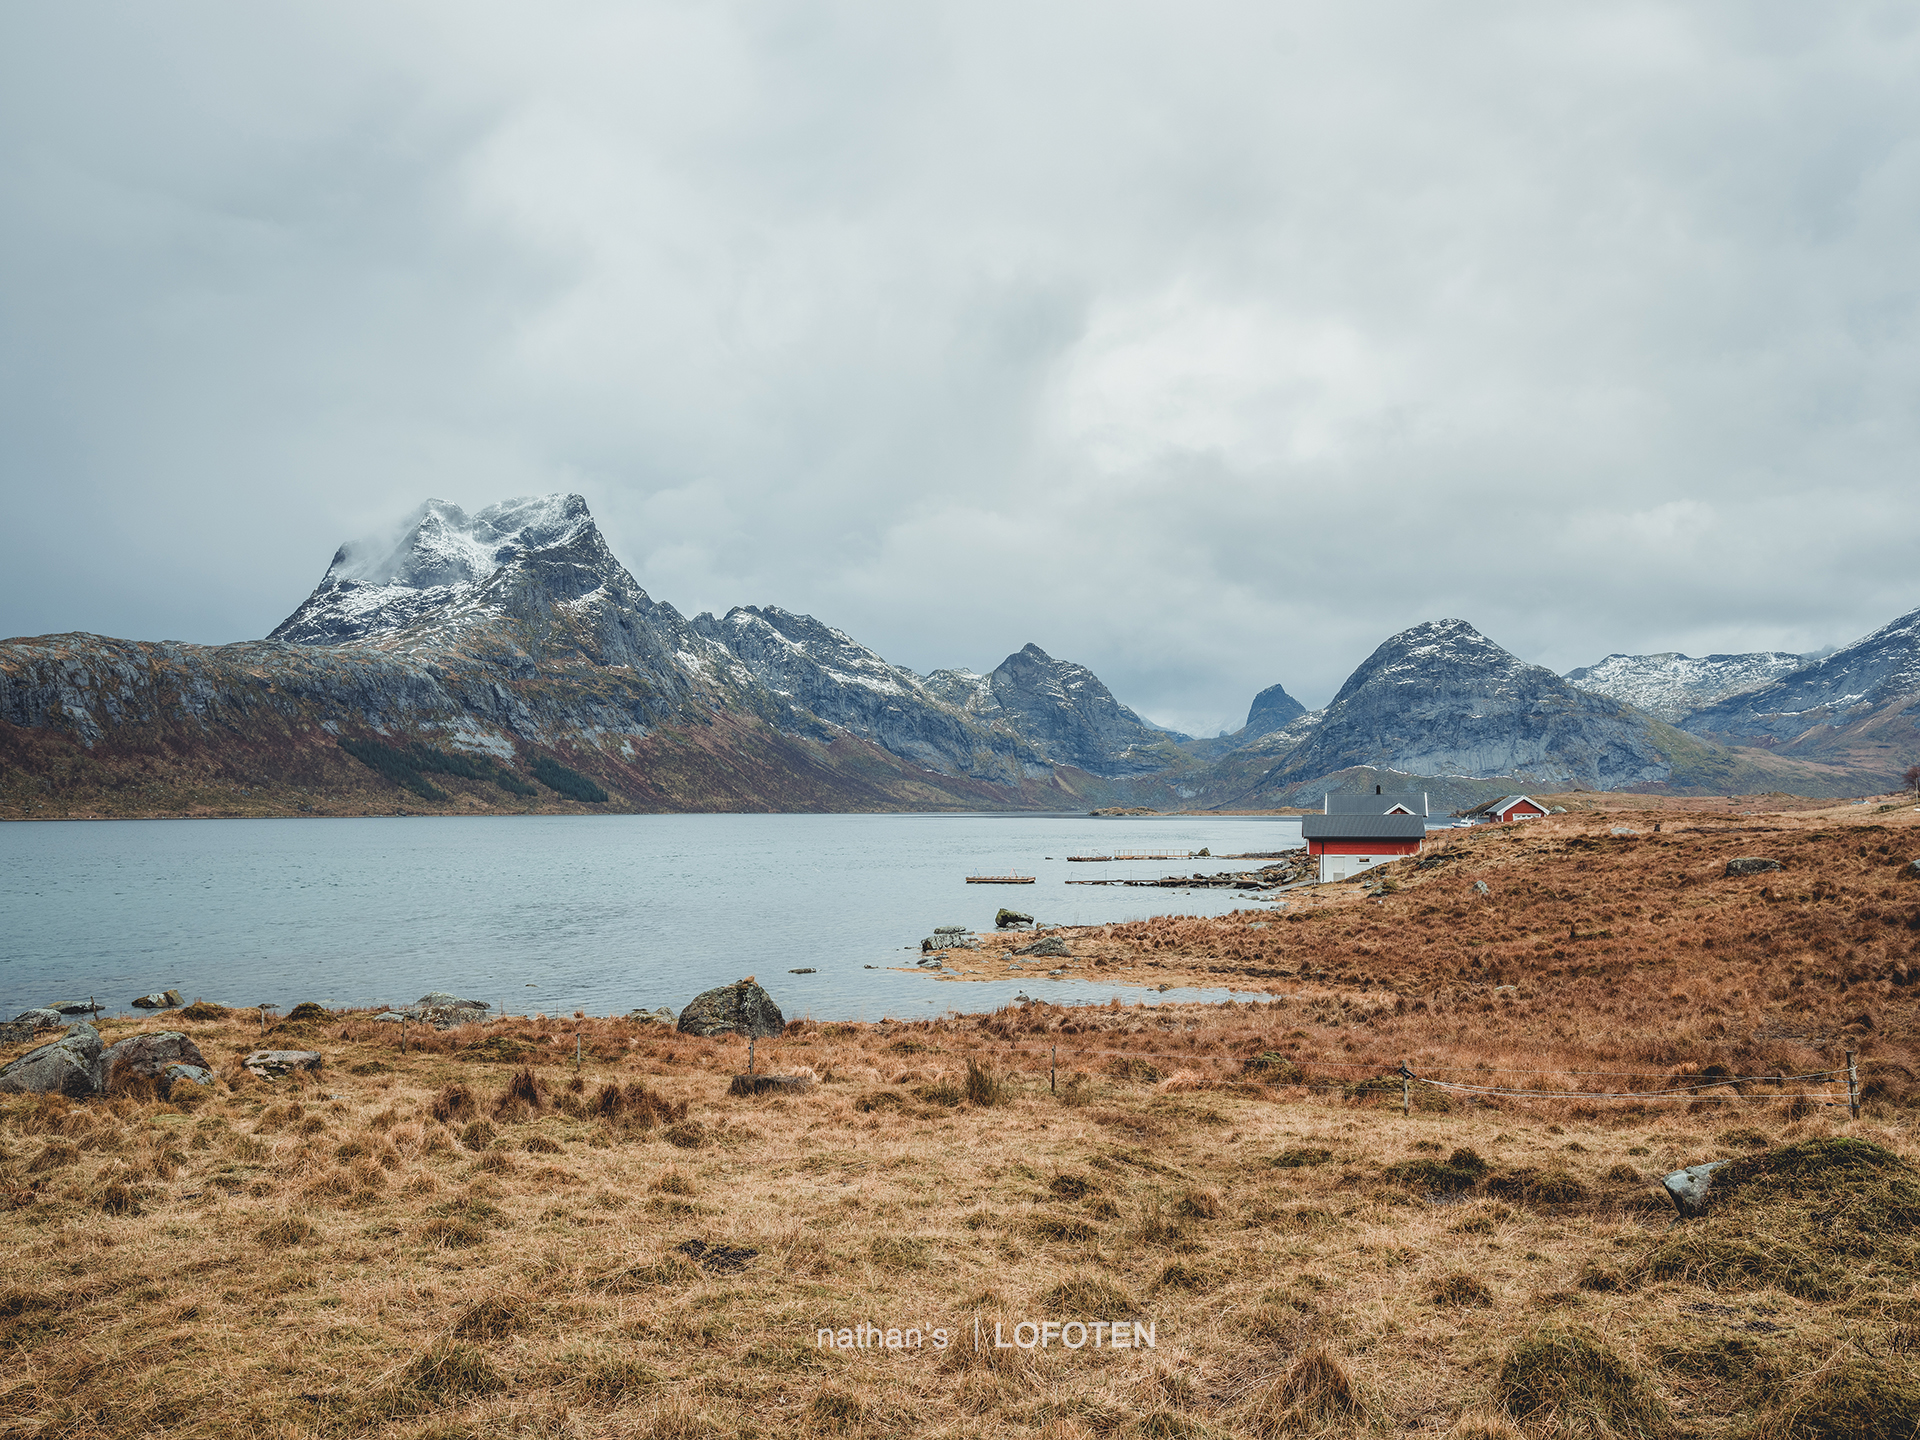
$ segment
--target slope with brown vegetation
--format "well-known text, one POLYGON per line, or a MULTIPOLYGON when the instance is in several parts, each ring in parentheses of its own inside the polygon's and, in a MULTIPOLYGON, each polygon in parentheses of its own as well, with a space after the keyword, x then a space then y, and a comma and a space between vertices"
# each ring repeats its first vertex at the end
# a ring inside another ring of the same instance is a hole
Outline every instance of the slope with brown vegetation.
MULTIPOLYGON (((510 1020, 407 1040, 363 1016, 284 1022, 269 1039, 323 1050, 323 1072, 268 1084, 237 1065, 260 1032, 211 1006, 141 1024, 185 1024, 223 1073, 215 1094, 129 1092, 91 1104, 15 1097, 0 1107, 0 1192, 7 1259, 0 1306, 10 1363, 0 1383, 0 1435, 1055 1435, 1909 1435, 1920 1398, 1914 1149, 1903 1087, 1877 1092, 1857 1123, 1819 1098, 1741 1084, 1667 1103, 1483 1098, 1422 1089, 1405 1117, 1398 1082, 1367 1084, 1405 1054, 1604 1070, 1624 1012, 1578 1013, 1602 979, 1568 974, 1564 996, 1490 1004, 1464 979, 1424 1010, 1334 982, 1293 998, 1212 1007, 1040 1006, 914 1024, 795 1025, 757 1051, 762 1064, 819 1077, 809 1094, 757 1100, 725 1097, 745 1048, 623 1021, 510 1020), (1678 1228, 1651 1181, 1664 1170, 1723 1155, 1748 1156, 1714 1216, 1678 1228), (1151 1326, 1152 1345, 994 1346, 1025 1322, 1133 1327, 1151 1326)), ((1777 1045, 1696 997, 1672 1018, 1689 1064, 1777 1045)), ((1869 1053, 1904 1056, 1903 1012, 1878 1000, 1869 1053)), ((1822 969, 1801 990, 1812 1012, 1856 1005, 1822 969)))
MULTIPOLYGON (((1335 991, 1393 1057, 1543 1069, 1603 1061, 1793 1073, 1829 1062, 1848 1039, 1878 1060, 1871 1084, 1904 1092, 1917 1078, 1905 1049, 1920 992, 1920 815, 1905 807, 1877 815, 1716 817, 1610 812, 1453 833, 1413 859, 1378 868, 1368 882, 1292 891, 1288 911, 1241 911, 1221 918, 1171 917, 1058 932, 1074 954, 1063 970, 1073 978, 1220 986, 1307 999, 1335 991), (1751 856, 1778 861, 1779 871, 1729 877, 1728 861, 1751 856)), ((1004 976, 1008 962, 986 955, 963 964, 981 976, 1004 976)))

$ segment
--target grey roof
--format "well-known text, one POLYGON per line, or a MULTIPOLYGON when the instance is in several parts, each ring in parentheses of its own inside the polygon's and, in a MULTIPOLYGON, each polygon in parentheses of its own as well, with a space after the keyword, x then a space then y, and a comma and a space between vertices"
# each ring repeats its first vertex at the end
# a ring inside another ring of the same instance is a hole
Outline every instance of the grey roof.
POLYGON ((1323 802, 1325 814, 1383 814, 1397 805, 1404 805, 1416 815, 1428 814, 1427 796, 1423 793, 1375 794, 1371 792, 1340 792, 1327 794, 1323 802))
POLYGON ((1302 819, 1302 835, 1304 839, 1422 839, 1426 832, 1426 820, 1423 816, 1354 814, 1308 815, 1302 819))

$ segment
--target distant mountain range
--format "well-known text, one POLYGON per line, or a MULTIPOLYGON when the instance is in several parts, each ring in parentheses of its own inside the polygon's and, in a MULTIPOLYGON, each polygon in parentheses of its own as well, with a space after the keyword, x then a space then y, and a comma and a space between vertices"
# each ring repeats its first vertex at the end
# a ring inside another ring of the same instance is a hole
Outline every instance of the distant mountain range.
POLYGON ((1277 683, 1260 692, 1238 733, 1200 740, 1147 723, 1086 668, 1026 644, 986 676, 957 668, 916 675, 815 618, 762 606, 688 618, 646 593, 611 553, 580 496, 515 499, 475 513, 429 500, 390 546, 340 548, 315 590, 266 640, 210 647, 60 635, 0 643, 0 813, 340 813, 364 810, 1058 808, 1114 803, 1246 809, 1301 802, 1381 772, 1425 779, 1438 798, 1463 803, 1506 789, 1631 788, 1848 794, 1883 787, 1912 759, 1920 681, 1920 611, 1812 664, 1787 654, 1614 656, 1563 677, 1520 661, 1460 619, 1422 623, 1383 642, 1323 711, 1308 712, 1277 683))

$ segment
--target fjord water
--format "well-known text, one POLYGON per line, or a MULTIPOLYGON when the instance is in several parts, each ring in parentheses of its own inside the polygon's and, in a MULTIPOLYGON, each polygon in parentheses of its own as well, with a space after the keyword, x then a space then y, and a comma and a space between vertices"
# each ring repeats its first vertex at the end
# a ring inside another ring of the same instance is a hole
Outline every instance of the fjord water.
MULTIPOLYGON (((1275 852, 1300 845, 1298 819, 999 815, 749 815, 727 814, 17 823, 0 827, 0 1014, 93 995, 114 1013, 139 994, 166 988, 230 1004, 402 1005, 438 988, 520 1012, 616 1014, 637 1006, 681 1008, 698 991, 755 974, 791 1018, 873 1019, 992 1009, 1023 994, 1069 1003, 1162 998, 1149 989, 1072 980, 942 983, 912 967, 921 938, 943 923, 988 930, 1002 904, 1054 923, 1092 923, 1168 914, 1213 915, 1256 903, 1243 893, 1067 885, 1068 879, 1143 878, 1244 867, 1221 861, 1069 864, 1069 854, 1131 852, 1275 852), (966 874, 1034 874, 1032 886, 966 885, 966 874)), ((1228 991, 1171 990, 1164 999, 1226 998, 1228 991)))

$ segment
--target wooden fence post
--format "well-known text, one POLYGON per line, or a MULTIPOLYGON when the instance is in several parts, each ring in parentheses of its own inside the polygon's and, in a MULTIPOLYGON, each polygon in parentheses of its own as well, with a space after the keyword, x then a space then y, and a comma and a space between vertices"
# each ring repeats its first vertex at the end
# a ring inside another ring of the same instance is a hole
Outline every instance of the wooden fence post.
POLYGON ((403 1056, 407 1054, 407 1018, 403 1012, 401 1019, 401 1033, 402 1045, 401 1047, 403 1056))
POLYGON ((1057 1091, 1057 1043, 1050 1047, 1050 1070, 1049 1075, 1050 1093, 1057 1091))
POLYGON ((749 1062, 748 1075, 751 1076, 755 1073, 755 1037, 749 1032, 749 1062))
POLYGON ((1847 1068, 1847 1076, 1850 1116, 1857 1119, 1859 1115, 1858 1082, 1855 1051, 1849 1048, 1846 1052, 1847 1068))
POLYGON ((1412 1072, 1408 1068, 1403 1060, 1399 1067, 1399 1072, 1402 1078, 1403 1086, 1403 1117, 1410 1117, 1410 1101, 1412 1072))

